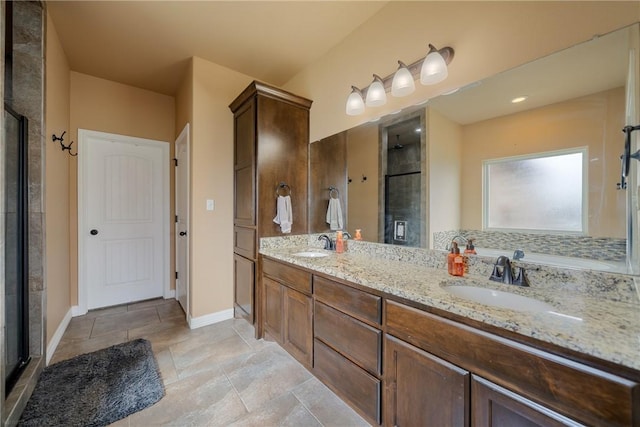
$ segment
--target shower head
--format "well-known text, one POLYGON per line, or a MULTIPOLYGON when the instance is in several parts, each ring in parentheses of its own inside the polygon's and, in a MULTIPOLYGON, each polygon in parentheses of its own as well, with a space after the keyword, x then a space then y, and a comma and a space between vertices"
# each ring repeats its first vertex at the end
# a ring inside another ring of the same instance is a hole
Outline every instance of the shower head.
POLYGON ((396 150, 404 148, 404 147, 399 141, 399 134, 397 134, 396 137, 397 140, 395 146, 394 144, 393 149, 397 149, 396 150))

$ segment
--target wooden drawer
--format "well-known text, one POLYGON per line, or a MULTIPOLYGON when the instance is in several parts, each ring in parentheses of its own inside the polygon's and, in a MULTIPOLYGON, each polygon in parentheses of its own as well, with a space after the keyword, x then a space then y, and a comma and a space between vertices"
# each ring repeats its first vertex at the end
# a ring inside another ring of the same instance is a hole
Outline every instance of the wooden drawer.
POLYGON ((318 340, 314 340, 314 374, 366 418, 380 425, 381 382, 318 340))
POLYGON ((309 295, 311 294, 312 286, 311 274, 300 269, 264 258, 262 268, 263 274, 267 275, 287 286, 309 295))
POLYGON ((315 311, 314 336, 374 375, 381 375, 381 362, 382 332, 370 326, 317 301, 314 305, 315 311))
POLYGON ((324 303, 356 318, 376 324, 381 324, 381 311, 382 301, 380 297, 356 289, 318 276, 314 276, 314 294, 316 298, 324 303))
POLYGON ((621 377, 473 328, 429 313, 387 300, 385 304, 385 321, 388 333, 517 393, 563 414, 590 425, 640 425, 640 388, 639 384, 621 377))
POLYGON ((238 227, 234 227, 234 251, 238 254, 250 259, 256 259, 256 230, 253 228, 238 227))

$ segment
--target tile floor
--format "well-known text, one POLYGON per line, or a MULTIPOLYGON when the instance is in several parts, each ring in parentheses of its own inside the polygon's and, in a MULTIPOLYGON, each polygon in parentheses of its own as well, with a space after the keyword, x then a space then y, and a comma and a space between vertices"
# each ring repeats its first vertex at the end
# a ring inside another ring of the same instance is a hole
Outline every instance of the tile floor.
POLYGON ((168 425, 173 426, 362 426, 369 425, 295 360, 275 343, 253 339, 253 327, 243 320, 233 319, 193 330, 188 329, 182 310, 176 301, 159 299, 93 311, 84 316, 73 318, 52 358, 51 363, 137 338, 147 338, 152 344, 166 388, 166 396, 154 405, 114 424, 115 427, 168 425))

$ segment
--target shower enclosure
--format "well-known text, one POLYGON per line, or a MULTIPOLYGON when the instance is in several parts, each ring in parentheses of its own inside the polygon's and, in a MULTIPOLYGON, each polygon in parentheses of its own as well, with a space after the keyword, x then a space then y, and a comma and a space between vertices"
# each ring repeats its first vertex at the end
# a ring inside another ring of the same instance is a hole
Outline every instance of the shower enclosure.
POLYGON ((383 195, 383 217, 380 222, 383 227, 381 231, 383 237, 380 241, 391 244, 416 247, 425 247, 427 234, 426 225, 426 166, 425 139, 423 134, 424 124, 424 118, 422 114, 411 114, 380 125, 380 163, 384 181, 381 181, 382 188, 379 194, 383 195))
POLYGON ((27 134, 28 122, 25 117, 17 113, 5 104, 4 117, 5 128, 3 138, 4 162, 3 168, 4 178, 3 198, 5 218, 5 351, 5 374, 6 394, 10 392, 22 371, 29 362, 28 264, 27 197, 27 134))

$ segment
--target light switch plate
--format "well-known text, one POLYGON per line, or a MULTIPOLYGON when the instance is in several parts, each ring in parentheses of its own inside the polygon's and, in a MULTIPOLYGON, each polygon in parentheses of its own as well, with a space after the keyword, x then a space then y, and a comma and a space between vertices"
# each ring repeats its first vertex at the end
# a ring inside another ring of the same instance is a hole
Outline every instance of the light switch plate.
POLYGON ((214 209, 214 200, 212 199, 207 199, 206 202, 206 210, 209 211, 213 211, 214 209))

